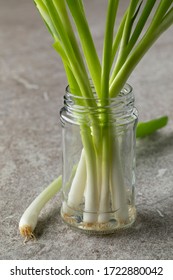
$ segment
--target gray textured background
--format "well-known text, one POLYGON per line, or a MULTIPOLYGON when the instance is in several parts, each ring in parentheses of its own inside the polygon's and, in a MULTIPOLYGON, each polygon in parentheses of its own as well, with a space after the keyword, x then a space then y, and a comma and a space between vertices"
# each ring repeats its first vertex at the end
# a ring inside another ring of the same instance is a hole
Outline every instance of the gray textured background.
MULTIPOLYGON (((108 236, 89 236, 70 228, 62 222, 59 213, 61 202, 60 194, 49 203, 42 212, 36 230, 37 241, 28 243, 24 245, 18 231, 18 223, 21 215, 30 202, 50 182, 61 173, 61 128, 59 120, 59 111, 62 105, 62 98, 66 84, 66 78, 59 58, 51 46, 53 42, 31 0, 0 0, 0 259, 173 259, 173 253, 173 99, 173 32, 172 28, 161 38, 142 61, 128 81, 134 87, 136 98, 136 105, 139 111, 140 120, 145 120, 168 113, 170 120, 168 126, 156 134, 137 142, 137 167, 136 202, 138 214, 136 223, 131 229, 108 236)), ((103 22, 106 0, 97 1, 85 0, 87 11, 99 54, 101 51, 104 20, 103 22)), ((126 1, 121 1, 121 16, 126 1)))

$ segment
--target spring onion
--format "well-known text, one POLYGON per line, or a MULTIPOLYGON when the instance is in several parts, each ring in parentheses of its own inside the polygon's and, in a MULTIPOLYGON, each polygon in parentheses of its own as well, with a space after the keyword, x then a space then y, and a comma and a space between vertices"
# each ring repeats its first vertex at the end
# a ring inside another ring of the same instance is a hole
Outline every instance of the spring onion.
POLYGON ((19 225, 19 229, 20 233, 24 238, 25 236, 25 242, 30 239, 35 238, 34 233, 33 233, 36 226, 37 225, 38 217, 40 213, 40 212, 47 202, 53 197, 54 197, 61 187, 62 183, 62 176, 60 176, 56 179, 41 192, 34 200, 24 212, 20 220, 19 225))
MULTIPOLYGON (((91 88, 91 81, 96 93, 96 98, 100 98, 102 105, 106 105, 104 101, 117 96, 133 71, 142 58, 156 41, 173 23, 173 0, 148 0, 144 1, 138 0, 129 0, 129 4, 121 20, 117 29, 115 30, 116 17, 120 0, 108 0, 103 45, 102 59, 100 61, 93 39, 86 16, 83 0, 34 0, 35 4, 54 40, 53 46, 60 56, 62 60, 71 92, 75 92, 75 94, 82 97, 95 99, 95 97, 91 88)), ((85 129, 85 133, 81 133, 83 149, 76 171, 69 194, 68 203, 78 206, 84 193, 85 196, 85 207, 88 212, 106 210, 108 200, 106 187, 109 174, 115 174, 113 171, 118 164, 119 159, 118 154, 115 162, 110 163, 110 156, 111 152, 108 148, 108 144, 111 140, 105 126, 103 142, 99 145, 99 129, 94 127, 85 129), (104 159, 101 172, 98 167, 98 154, 101 154, 104 159), (85 181, 82 188, 78 188, 78 184, 81 179, 90 183, 84 189, 85 181), (96 178, 102 177, 100 184, 106 185, 100 188, 96 188, 96 178), (108 173, 108 169, 112 171, 108 173), (96 177, 92 174, 96 173, 96 177)), ((60 188, 60 179, 54 183, 49 187, 31 204, 22 218, 20 224, 20 231, 23 236, 32 236, 37 221, 38 215, 44 205, 60 188), (23 224, 26 225, 23 230, 23 224)), ((137 137, 143 137, 166 125, 168 118, 163 116, 162 118, 144 123, 138 123, 137 137)), ((123 200, 123 187, 120 188, 116 178, 111 178, 116 181, 116 186, 112 186, 112 193, 121 200, 123 200)), ((95 220, 105 222, 107 218, 100 215, 98 217, 88 214, 84 219, 89 223, 95 220)), ((120 219, 125 221, 127 213, 125 209, 120 215, 120 219)), ((118 203, 117 198, 111 202, 113 205, 118 203)), ((114 150, 118 147, 110 146, 114 150)))
POLYGON ((157 130, 165 126, 165 124, 166 126, 168 122, 168 118, 167 116, 163 116, 163 117, 151 120, 147 122, 140 122, 138 125, 136 133, 136 137, 138 138, 142 138, 149 135, 153 133, 157 130))

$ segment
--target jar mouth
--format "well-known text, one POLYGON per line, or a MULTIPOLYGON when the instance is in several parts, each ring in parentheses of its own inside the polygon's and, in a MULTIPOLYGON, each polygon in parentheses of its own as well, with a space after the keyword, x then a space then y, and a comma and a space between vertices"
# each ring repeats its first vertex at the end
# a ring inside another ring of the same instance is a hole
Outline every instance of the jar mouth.
POLYGON ((80 96, 74 94, 71 90, 69 86, 66 87, 66 91, 64 97, 64 106, 61 110, 61 114, 63 112, 63 118, 67 118, 66 117, 72 121, 72 123, 84 123, 89 123, 94 120, 95 122, 104 121, 104 116, 108 116, 105 119, 109 119, 109 122, 112 126, 112 123, 116 123, 121 125, 129 122, 129 117, 133 121, 136 110, 134 106, 134 98, 133 89, 130 85, 126 83, 123 88, 117 96, 112 98, 102 99, 98 97, 94 90, 94 87, 92 87, 93 91, 93 98, 87 98, 80 96))
POLYGON ((103 99, 99 98, 95 91, 94 87, 91 85, 93 92, 93 98, 87 98, 80 96, 74 94, 71 90, 69 86, 66 87, 66 92, 64 96, 64 110, 71 114, 78 115, 84 114, 87 115, 104 115, 105 113, 110 116, 111 115, 112 115, 110 119, 114 122, 117 118, 121 118, 125 119, 132 114, 133 114, 134 108, 134 99, 133 88, 127 83, 126 83, 123 88, 117 96, 112 98, 103 99))
POLYGON ((95 91, 95 89, 93 85, 91 85, 91 88, 94 96, 93 98, 80 96, 75 94, 75 91, 74 93, 72 89, 71 91, 69 84, 66 88, 65 92, 66 98, 73 100, 78 100, 89 101, 94 100, 97 102, 95 103, 105 100, 109 100, 109 102, 114 101, 116 100, 117 102, 118 103, 127 98, 133 99, 134 98, 133 93, 133 89, 131 85, 127 83, 126 83, 120 92, 116 97, 105 98, 103 99, 99 98, 95 91))

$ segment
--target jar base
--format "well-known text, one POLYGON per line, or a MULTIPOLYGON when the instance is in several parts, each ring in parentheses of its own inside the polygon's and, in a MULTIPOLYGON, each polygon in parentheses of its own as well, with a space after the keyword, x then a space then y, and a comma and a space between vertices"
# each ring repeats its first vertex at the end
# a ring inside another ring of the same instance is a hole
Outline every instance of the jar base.
POLYGON ((118 211, 113 212, 109 213, 109 219, 105 222, 97 222, 99 221, 93 222, 85 222, 83 219, 83 213, 75 210, 69 214, 68 213, 64 213, 63 208, 61 208, 61 216, 64 222, 70 226, 74 228, 82 231, 89 234, 101 234, 105 235, 106 234, 110 234, 114 233, 118 230, 125 229, 129 227, 135 222, 136 218, 136 208, 133 206, 129 206, 128 209, 128 218, 125 220, 120 219, 117 217, 118 211))

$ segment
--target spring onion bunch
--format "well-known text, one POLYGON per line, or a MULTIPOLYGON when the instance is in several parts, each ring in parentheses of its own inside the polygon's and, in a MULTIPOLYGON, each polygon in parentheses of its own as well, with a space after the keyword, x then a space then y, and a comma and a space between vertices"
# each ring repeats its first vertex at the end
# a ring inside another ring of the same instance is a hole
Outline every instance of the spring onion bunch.
MULTIPOLYGON (((135 68, 142 58, 159 37, 173 24, 173 0, 129 0, 128 6, 117 27, 116 23, 119 4, 120 0, 107 0, 107 7, 103 45, 103 50, 101 59, 99 58, 86 16, 84 4, 82 0, 34 0, 37 8, 54 40, 53 47, 61 57, 70 89, 72 93, 81 97, 94 99, 99 98, 103 103, 110 98, 115 98, 119 93, 135 68), (95 96, 91 87, 91 83, 94 88, 95 96)), ((97 166, 92 160, 94 152, 97 160, 97 144, 97 137, 98 133, 97 128, 91 139, 91 133, 85 133, 82 138, 83 148, 81 156, 74 178, 69 196, 69 203, 78 204, 80 200, 79 196, 84 194, 78 189, 77 182, 81 179, 78 169, 84 175, 84 168, 87 169, 87 174, 91 174, 90 169, 95 167, 95 173, 99 172, 97 166)), ((101 208, 105 209, 106 201, 102 196, 106 197, 106 189, 101 189, 99 194, 94 190, 95 178, 90 178, 90 187, 86 187, 85 191, 85 195, 87 206, 87 211, 100 211, 101 208), (98 201, 98 206, 94 203, 98 201)), ((166 115, 164 117, 144 123, 139 123, 137 130, 137 137, 143 137, 166 125, 168 119, 166 115)), ((88 215, 85 220, 89 223, 94 222, 95 216, 88 215)), ((99 215, 96 219, 104 222, 106 218, 99 215)), ((125 219, 128 213, 120 213, 121 219, 125 219)), ((108 180, 106 171, 103 181, 108 180)), ((102 145, 102 153, 107 152, 102 145)), ((23 224, 23 217, 20 226, 20 230, 23 224)), ((35 221, 32 231, 36 225, 35 221)), ((119 187, 118 191, 123 192, 119 187)), ((105 157, 110 158, 105 153, 105 157)), ((119 196, 123 197, 123 194, 119 196)))

